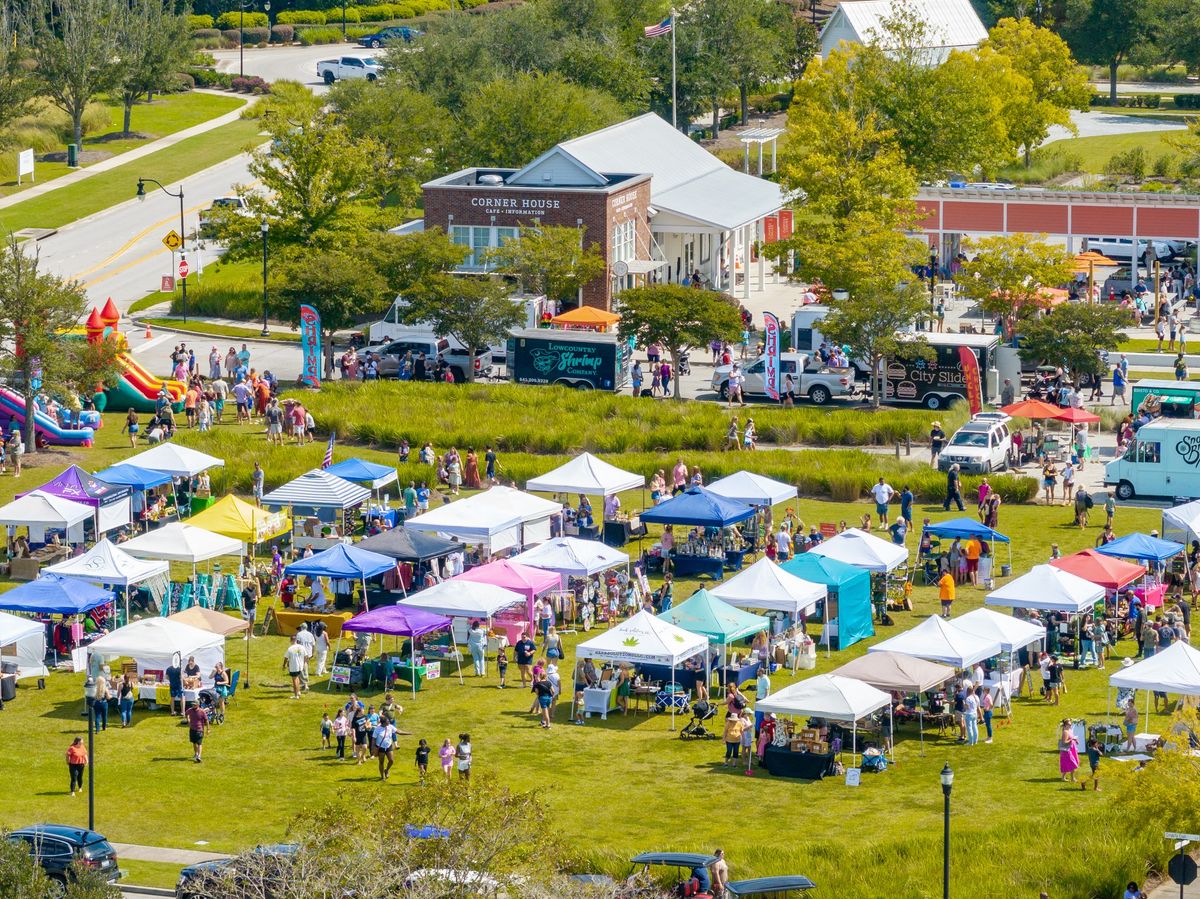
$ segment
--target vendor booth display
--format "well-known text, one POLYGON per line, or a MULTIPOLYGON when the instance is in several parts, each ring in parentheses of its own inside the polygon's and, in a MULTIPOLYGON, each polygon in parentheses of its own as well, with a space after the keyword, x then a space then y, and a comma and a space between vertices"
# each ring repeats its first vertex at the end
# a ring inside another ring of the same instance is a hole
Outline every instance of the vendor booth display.
POLYGON ((908 549, 904 546, 898 545, 856 528, 851 528, 816 545, 808 553, 852 565, 874 573, 887 573, 908 563, 908 549))
POLYGON ((562 511, 561 505, 511 488, 496 486, 475 495, 441 506, 405 522, 405 527, 457 538, 463 543, 482 545, 490 555, 514 547, 523 548, 551 539, 550 520, 562 511))
POLYGON ((290 520, 286 513, 267 511, 229 494, 221 498, 208 508, 192 516, 188 524, 250 544, 256 544, 286 534, 290 528, 290 520))
POLYGON ((1104 588, 1076 575, 1049 564, 1035 566, 1027 573, 1013 580, 988 594, 985 599, 985 605, 1079 614, 1090 610, 1104 598, 1104 588))
POLYGON ((1200 651, 1183 641, 1176 641, 1169 647, 1146 659, 1112 674, 1109 679, 1110 688, 1121 690, 1143 690, 1146 695, 1146 723, 1150 717, 1150 695, 1155 692, 1193 697, 1200 696, 1200 651))
POLYGON ((1103 554, 1093 549, 1086 549, 1079 552, 1049 561, 1050 565, 1058 569, 1072 574, 1108 590, 1120 590, 1144 576, 1146 572, 1144 567, 1103 554))
POLYGON ((200 563, 224 556, 240 557, 246 548, 242 541, 187 524, 173 522, 134 538, 120 545, 120 549, 132 556, 139 558, 183 562, 195 566, 200 563))
POLYGON ((779 566, 785 571, 808 582, 825 585, 828 592, 825 630, 820 641, 843 649, 874 635, 871 600, 871 574, 864 569, 807 551, 796 556, 779 566))
POLYGON ((395 468, 372 462, 355 458, 351 458, 329 466, 325 471, 330 475, 364 486, 374 491, 397 481, 398 477, 395 468))
MULTIPOLYGON (((755 703, 757 712, 793 717, 807 717, 850 724, 853 759, 857 752, 858 722, 885 708, 890 710, 891 698, 889 694, 854 679, 826 673, 788 686, 755 703)), ((774 741, 764 749, 763 765, 774 775, 820 779, 832 769, 836 754, 828 740, 820 739, 822 728, 807 727, 789 734, 786 729, 777 729, 774 741)))
POLYGON ((610 569, 629 565, 630 559, 628 555, 599 541, 582 539, 574 537, 561 537, 529 549, 512 558, 512 562, 557 573, 565 577, 587 577, 610 569))
POLYGON ((1200 539, 1200 500, 1191 502, 1163 510, 1162 514, 1161 535, 1164 539, 1181 543, 1188 544, 1193 540, 1200 539))
POLYGON ((417 563, 444 557, 463 550, 462 544, 439 536, 407 528, 392 528, 358 542, 356 546, 360 549, 388 556, 400 562, 417 563))
POLYGON ((169 564, 163 561, 138 559, 128 554, 104 537, 83 555, 71 558, 46 568, 47 573, 99 584, 125 588, 125 613, 127 622, 129 615, 129 589, 140 584, 157 581, 153 586, 159 591, 164 591, 169 577, 169 564))
MULTIPOLYGON (((658 665, 670 667, 672 674, 671 680, 665 684, 662 692, 668 693, 665 704, 670 710, 672 731, 677 706, 687 708, 687 699, 681 688, 677 688, 675 673, 682 663, 706 651, 708 646, 708 638, 687 631, 642 609, 621 623, 576 646, 576 658, 637 665, 658 665)), ((573 675, 573 696, 578 692, 578 684, 573 675)))
POLYGON ((293 545, 299 548, 326 549, 350 536, 356 528, 357 510, 371 498, 371 490, 333 475, 322 469, 313 469, 263 496, 262 506, 273 509, 287 508, 293 519, 293 545))
MULTIPOLYGON (((283 570, 289 577, 330 578, 335 581, 352 582, 357 581, 361 584, 363 603, 366 604, 366 581, 393 570, 396 562, 390 557, 345 544, 337 544, 329 549, 289 564, 283 570)), ((283 615, 302 616, 294 621, 304 620, 304 616, 310 614, 298 606, 293 610, 278 610, 277 616, 283 624, 283 615)), ((323 616, 332 609, 312 609, 312 614, 323 616)), ((340 623, 336 631, 331 628, 330 637, 336 637, 340 632, 340 623)))
POLYGON ((644 476, 622 470, 586 451, 572 460, 545 474, 530 480, 526 483, 526 491, 606 496, 644 487, 644 476))
POLYGON ((823 584, 804 580, 767 558, 763 558, 730 579, 711 588, 712 594, 730 605, 745 609, 781 612, 786 615, 786 626, 780 629, 791 632, 785 637, 785 653, 792 661, 793 670, 798 663, 800 644, 795 638, 802 620, 827 598, 828 588, 823 584))
POLYGON ((71 465, 59 475, 36 490, 40 493, 52 495, 88 506, 94 510, 96 530, 98 534, 130 525, 132 520, 131 488, 125 485, 111 484, 100 479, 76 465, 71 465))
MULTIPOLYGON (((58 531, 64 534, 66 543, 81 543, 85 540, 84 525, 94 517, 94 508, 82 503, 38 491, 31 491, 0 508, 0 524, 12 527, 28 527, 30 544, 39 545, 47 542, 46 531, 58 531)), ((37 576, 36 561, 33 570, 13 570, 13 578, 30 579, 37 576)))
MULTIPOLYGON (((378 608, 356 616, 345 624, 343 630, 352 632, 407 637, 410 641, 410 656, 406 663, 404 659, 391 659, 385 667, 384 681, 387 687, 391 687, 393 676, 410 681, 413 695, 421 688, 423 681, 432 677, 440 677, 440 661, 426 662, 423 655, 417 654, 417 638, 450 627, 452 618, 418 609, 408 608, 399 605, 378 608), (431 666, 438 666, 435 674, 431 666)), ((459 673, 460 683, 462 678, 460 660, 459 673)))
POLYGON ((216 467, 224 467, 224 460, 172 442, 165 442, 125 460, 127 464, 168 474, 176 478, 190 478, 216 467))
POLYGON ((958 669, 963 669, 1000 654, 1002 648, 997 640, 977 636, 960 629, 952 622, 935 615, 927 618, 914 627, 868 648, 868 654, 889 651, 951 665, 958 669))
POLYGON ((1008 567, 1007 571, 1011 571, 1012 559, 1010 538, 972 518, 961 517, 955 519, 927 525, 923 527, 924 534, 942 539, 956 539, 964 540, 975 539, 983 543, 992 544, 991 555, 995 557, 995 543, 1002 543, 1008 545, 1008 567))
POLYGON ((534 604, 537 599, 553 603, 556 619, 570 620, 573 616, 573 608, 567 608, 567 595, 562 592, 563 584, 562 576, 555 572, 521 564, 511 560, 499 560, 468 570, 445 583, 471 582, 494 585, 519 594, 527 599, 522 611, 511 609, 494 617, 493 626, 504 630, 509 643, 515 643, 523 630, 535 627, 534 604))
POLYGON ((0 684, 0 701, 7 701, 12 695, 6 695, 10 687, 8 680, 14 681, 28 677, 44 677, 48 672, 45 666, 46 646, 46 630, 43 622, 0 612, 0 676, 6 681, 0 684))
POLYGON ((676 577, 706 575, 719 580, 726 568, 739 569, 746 550, 753 550, 757 529, 752 527, 745 533, 734 532, 733 525, 754 519, 758 511, 755 507, 714 494, 702 487, 693 487, 642 513, 641 522, 648 523, 678 525, 694 528, 685 539, 674 534, 673 545, 664 550, 664 545, 658 543, 647 558, 647 566, 669 561, 676 577))
MULTIPOLYGON (((661 613, 658 617, 694 634, 706 637, 710 644, 721 646, 721 658, 718 669, 721 684, 733 683, 738 685, 757 678, 762 660, 750 657, 736 665, 729 665, 726 658, 728 645, 761 633, 769 633, 770 623, 768 618, 749 612, 722 601, 710 591, 702 588, 683 602, 661 613)), ((666 680, 672 673, 665 669, 653 670, 655 666, 642 665, 642 672, 647 678, 666 680)), ((680 683, 686 689, 692 689, 697 671, 689 671, 680 675, 680 683)), ((703 675, 711 686, 710 653, 706 657, 703 675)))
POLYGON ((184 700, 195 701, 200 689, 213 685, 212 673, 217 662, 224 662, 225 637, 166 618, 151 618, 137 621, 111 632, 89 645, 89 653, 106 659, 131 658, 136 664, 139 683, 139 698, 165 704, 161 699, 167 688, 165 674, 167 668, 173 664, 184 665, 191 656, 195 658, 201 673, 196 683, 184 683, 184 700))
POLYGON ((720 479, 708 485, 708 490, 717 495, 753 506, 770 507, 797 497, 799 492, 795 486, 746 471, 741 471, 720 479))
POLYGON ((16 611, 42 615, 68 615, 81 614, 104 605, 114 602, 115 597, 112 591, 82 581, 47 573, 0 595, 0 610, 16 611))
POLYGON ((173 483, 173 476, 167 473, 141 467, 127 463, 121 463, 96 473, 96 477, 112 484, 123 485, 139 491, 146 491, 156 487, 168 485, 173 483))
MULTIPOLYGON (((921 745, 923 750, 923 730, 926 704, 921 695, 949 682, 955 676, 954 668, 898 652, 882 651, 861 656, 833 670, 830 674, 857 680, 884 691, 913 695, 914 699, 903 703, 906 716, 918 718, 921 745)), ((937 713, 936 705, 932 710, 937 713)))

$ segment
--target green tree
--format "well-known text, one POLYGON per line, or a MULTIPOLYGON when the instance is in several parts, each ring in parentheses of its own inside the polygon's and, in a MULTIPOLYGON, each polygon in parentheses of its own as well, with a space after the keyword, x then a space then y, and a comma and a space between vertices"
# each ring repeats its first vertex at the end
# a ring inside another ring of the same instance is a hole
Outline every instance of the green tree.
POLYGON ((980 52, 993 51, 1009 61, 1014 71, 1024 80, 1021 85, 1004 91, 1005 107, 1003 116, 1010 136, 1016 145, 1023 147, 1026 165, 1030 165, 1032 150, 1044 141, 1052 125, 1059 125, 1074 130, 1070 115, 1072 110, 1088 110, 1091 92, 1086 72, 1076 63, 1066 42, 1051 31, 1036 26, 1028 19, 1004 18, 991 31, 980 52))
POLYGON ((131 135, 131 119, 134 105, 140 97, 165 88, 188 58, 190 37, 186 16, 176 13, 174 3, 169 0, 129 0, 121 20, 121 64, 118 87, 123 105, 123 134, 131 135))
POLYGON ((866 360, 870 366, 874 407, 879 408, 883 398, 883 374, 887 360, 903 350, 909 355, 923 350, 924 338, 919 335, 904 334, 929 311, 928 295, 920 283, 910 283, 897 287, 880 278, 874 285, 865 285, 845 299, 831 299, 831 312, 821 321, 821 333, 835 343, 851 345, 854 356, 866 360))
MULTIPOLYGON (((735 299, 727 295, 673 284, 660 284, 623 290, 619 295, 620 333, 623 338, 633 338, 643 346, 658 342, 670 354, 676 372, 680 353, 686 349, 702 346, 714 339, 734 340, 741 330, 742 324, 735 299)), ((679 379, 674 378, 674 395, 676 400, 681 399, 679 379)))
POLYGON ((497 271, 516 279, 521 291, 532 294, 541 294, 560 303, 573 303, 584 286, 605 273, 606 263, 596 243, 587 244, 583 229, 557 226, 524 229, 519 238, 505 241, 501 246, 488 251, 487 260, 496 266, 497 271))
POLYGON ((453 291, 451 284, 456 278, 452 273, 462 265, 469 251, 467 247, 452 242, 441 228, 431 228, 417 233, 398 235, 387 233, 379 234, 369 247, 370 264, 384 279, 390 290, 404 297, 420 290, 438 290, 448 297, 453 291))
POLYGON ((556 70, 569 81, 612 97, 626 110, 641 110, 645 108, 651 89, 651 81, 633 47, 626 45, 616 38, 606 35, 596 37, 585 32, 568 36, 562 40, 556 70))
POLYGON ((1020 334, 1020 354, 1023 360, 1032 364, 1060 365, 1070 371, 1074 385, 1078 388, 1083 375, 1104 374, 1106 365, 1097 352, 1101 349, 1114 347, 1128 338, 1121 328, 1129 322, 1128 313, 1112 305, 1077 303, 1064 303, 1039 316, 1028 318, 1022 322, 1020 334))
POLYGON ((37 91, 37 82, 30 74, 23 54, 14 49, 17 45, 16 26, 7 4, 0 11, 0 147, 6 143, 5 129, 13 122, 28 113, 32 109, 31 101, 37 91))
POLYGON ((390 303, 390 297, 385 280, 371 266, 364 266, 361 259, 340 250, 320 249, 308 249, 292 252, 283 264, 275 266, 268 293, 270 311, 281 321, 298 323, 300 305, 311 305, 320 312, 322 329, 328 347, 328 338, 336 331, 352 326, 363 317, 384 312, 390 303))
POLYGON ((0 837, 0 890, 9 899, 42 899, 50 894, 51 885, 42 868, 33 864, 28 845, 19 840, 9 840, 6 833, 0 837))
MULTIPOLYGON (((408 314, 410 321, 426 323, 437 334, 452 337, 471 351, 472 364, 479 355, 486 355, 491 344, 503 342, 511 330, 524 320, 524 308, 511 298, 508 286, 500 278, 454 278, 433 284, 427 283, 411 293, 408 314)), ((474 364, 464 371, 468 381, 474 380, 474 364)))
POLYGON ((1076 57, 1084 63, 1107 66, 1109 70, 1109 99, 1115 104, 1117 96, 1117 73, 1120 65, 1144 49, 1154 45, 1157 16, 1156 4, 1145 0, 1067 0, 1067 12, 1063 35, 1076 57))
POLYGON ((1003 317, 1006 336, 1016 333, 1018 320, 1029 318, 1048 305, 1046 288, 1058 286, 1070 280, 1072 273, 1072 257, 1065 249, 1045 243, 1046 236, 1017 233, 968 240, 964 245, 964 251, 975 256, 964 264, 956 281, 962 293, 982 307, 985 312, 1003 317))
POLYGON ((625 118, 620 105, 608 95, 573 84, 558 74, 520 74, 495 80, 474 91, 464 104, 461 120, 462 135, 457 145, 460 161, 479 165, 522 166, 559 142, 605 127, 625 118))
POLYGON ((40 92, 47 96, 71 118, 74 144, 81 144, 83 136, 83 116, 89 102, 98 95, 118 87, 121 71, 123 5, 113 0, 72 0, 62 3, 51 0, 29 0, 23 29, 29 37, 40 92))

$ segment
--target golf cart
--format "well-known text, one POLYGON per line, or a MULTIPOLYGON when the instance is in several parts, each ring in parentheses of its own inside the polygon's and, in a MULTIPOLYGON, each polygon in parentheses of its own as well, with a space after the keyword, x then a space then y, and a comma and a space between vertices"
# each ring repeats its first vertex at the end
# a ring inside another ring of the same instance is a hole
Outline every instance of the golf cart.
POLYGON ((786 875, 733 881, 726 884, 726 895, 734 897, 755 897, 755 899, 783 899, 795 892, 803 892, 815 889, 815 885, 809 878, 798 875, 786 875))
POLYGON ((650 866, 661 866, 680 869, 684 872, 682 876, 677 875, 671 887, 673 895, 686 899, 712 899, 711 884, 711 875, 708 870, 719 858, 715 855, 703 853, 663 852, 644 852, 631 859, 631 864, 643 866, 640 875, 649 877, 650 866))

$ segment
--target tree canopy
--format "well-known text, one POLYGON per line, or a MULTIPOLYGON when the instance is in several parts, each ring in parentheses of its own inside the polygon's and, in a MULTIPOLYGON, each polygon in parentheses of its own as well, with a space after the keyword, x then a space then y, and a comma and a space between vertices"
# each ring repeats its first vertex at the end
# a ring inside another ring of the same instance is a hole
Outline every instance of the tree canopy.
POLYGON ((1047 288, 1056 287, 1070 280, 1072 273, 1072 257, 1065 249, 1045 243, 1046 236, 1017 233, 968 240, 964 245, 964 252, 975 254, 962 267, 956 281, 962 293, 982 306, 986 313, 1002 316, 1008 335, 1015 332, 1018 320, 1030 317, 1050 305, 1047 288))
POLYGON ((594 242, 588 244, 583 229, 557 226, 544 226, 536 229, 524 229, 518 239, 510 239, 487 253, 487 259, 496 266, 498 272, 514 277, 522 291, 531 294, 541 294, 560 303, 574 302, 583 286, 605 273, 606 262, 594 242))
POLYGON ((1105 373, 1105 363, 1099 354, 1099 349, 1116 346, 1128 337, 1121 329, 1129 322, 1128 312, 1113 305, 1082 303, 1062 303, 1042 315, 1029 318, 1021 322, 1020 355, 1024 361, 1034 364, 1060 365, 1072 373, 1074 384, 1078 388, 1082 376, 1105 373))

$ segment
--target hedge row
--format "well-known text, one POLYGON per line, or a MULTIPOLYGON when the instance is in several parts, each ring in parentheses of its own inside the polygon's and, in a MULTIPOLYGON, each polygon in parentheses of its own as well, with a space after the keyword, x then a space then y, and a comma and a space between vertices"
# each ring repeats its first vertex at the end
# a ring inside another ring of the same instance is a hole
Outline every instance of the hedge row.
MULTIPOLYGON (((307 27, 297 32, 297 40, 304 46, 339 43, 343 41, 343 35, 340 27, 307 27)), ((375 31, 375 28, 368 26, 356 26, 347 29, 346 38, 352 41, 375 31)))
POLYGON ((193 32, 203 29, 212 29, 215 23, 213 17, 209 15, 199 15, 189 14, 187 18, 189 30, 193 32))
POLYGON ((1174 97, 1174 104, 1177 108, 1192 109, 1200 108, 1200 94, 1176 94, 1174 97))
MULTIPOLYGON (((1159 108, 1161 104, 1161 94, 1141 94, 1125 97, 1117 97, 1115 104, 1108 94, 1093 93, 1090 103, 1092 106, 1134 108, 1159 108)), ((1176 105, 1180 105, 1178 101, 1180 97, 1176 96, 1176 105)))

